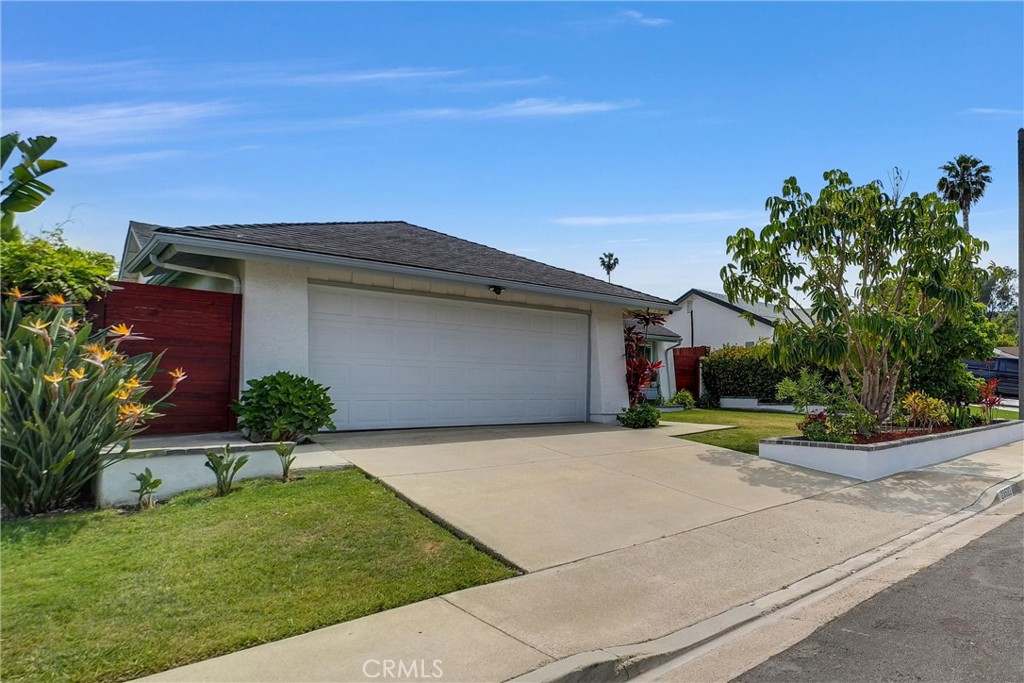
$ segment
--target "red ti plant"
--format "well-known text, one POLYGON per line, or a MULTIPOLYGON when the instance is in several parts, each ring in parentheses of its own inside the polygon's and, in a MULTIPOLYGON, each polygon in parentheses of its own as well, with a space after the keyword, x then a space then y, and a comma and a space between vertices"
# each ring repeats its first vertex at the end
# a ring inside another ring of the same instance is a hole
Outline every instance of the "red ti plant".
POLYGON ((999 379, 990 379, 979 387, 979 392, 980 396, 979 403, 981 407, 985 424, 991 424, 992 420, 992 409, 1002 403, 1002 397, 996 394, 996 389, 999 383, 999 379))
POLYGON ((646 353, 646 335, 648 328, 652 325, 661 325, 665 320, 665 315, 648 311, 631 311, 630 318, 643 327, 642 331, 634 324, 625 326, 625 341, 626 379, 630 407, 634 407, 639 404, 643 395, 643 385, 649 382, 663 365, 661 361, 651 363, 646 353))

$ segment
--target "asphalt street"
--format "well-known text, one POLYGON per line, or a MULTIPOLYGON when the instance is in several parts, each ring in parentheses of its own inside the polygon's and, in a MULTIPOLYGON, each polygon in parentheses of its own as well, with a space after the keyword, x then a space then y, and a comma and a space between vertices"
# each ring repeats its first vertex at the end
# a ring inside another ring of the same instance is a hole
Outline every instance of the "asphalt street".
POLYGON ((927 681, 946 682, 975 681, 1017 683, 1024 681, 1024 516, 1020 515, 911 577, 883 591, 814 632, 810 636, 733 680, 737 683, 875 681, 927 681))

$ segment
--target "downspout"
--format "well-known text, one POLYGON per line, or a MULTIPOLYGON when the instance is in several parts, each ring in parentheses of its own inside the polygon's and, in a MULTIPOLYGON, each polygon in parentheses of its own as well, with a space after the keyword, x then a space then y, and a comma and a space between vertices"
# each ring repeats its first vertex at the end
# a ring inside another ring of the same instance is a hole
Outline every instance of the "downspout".
POLYGON ((241 294, 241 283, 238 277, 228 274, 169 263, 162 261, 154 254, 149 254, 149 261, 158 268, 166 270, 229 280, 232 284, 234 294, 241 294))
MULTIPOLYGON (((683 341, 680 337, 679 341, 665 350, 665 365, 668 373, 671 378, 671 383, 673 391, 673 396, 679 390, 676 384, 674 360, 672 357, 672 351, 682 345, 683 341)), ((672 398, 669 395, 667 399, 672 398)))

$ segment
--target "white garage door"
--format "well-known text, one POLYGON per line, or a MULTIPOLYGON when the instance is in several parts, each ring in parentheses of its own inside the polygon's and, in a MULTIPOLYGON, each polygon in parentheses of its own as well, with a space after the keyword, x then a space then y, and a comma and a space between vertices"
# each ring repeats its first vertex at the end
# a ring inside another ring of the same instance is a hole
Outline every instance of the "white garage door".
POLYGON ((310 375, 328 388, 337 409, 334 420, 338 430, 578 421, 586 420, 588 332, 585 314, 554 312, 483 303, 472 303, 421 296, 371 292, 323 285, 310 285, 309 304, 310 375))

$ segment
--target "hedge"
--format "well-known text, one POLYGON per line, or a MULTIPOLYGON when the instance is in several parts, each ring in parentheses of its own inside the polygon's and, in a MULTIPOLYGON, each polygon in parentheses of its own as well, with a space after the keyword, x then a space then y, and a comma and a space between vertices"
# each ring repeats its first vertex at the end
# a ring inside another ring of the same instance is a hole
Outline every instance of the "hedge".
MULTIPOLYGON (((788 371, 772 366, 768 359, 770 345, 763 343, 748 347, 727 346, 712 352, 701 360, 703 383, 703 389, 707 396, 705 401, 717 406, 722 396, 747 397, 755 397, 764 402, 776 402, 776 385, 785 378, 798 376, 799 368, 788 371)), ((820 372, 826 381, 834 381, 835 372, 814 368, 820 372)))

